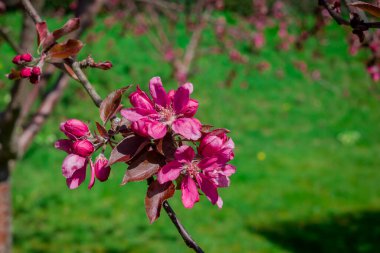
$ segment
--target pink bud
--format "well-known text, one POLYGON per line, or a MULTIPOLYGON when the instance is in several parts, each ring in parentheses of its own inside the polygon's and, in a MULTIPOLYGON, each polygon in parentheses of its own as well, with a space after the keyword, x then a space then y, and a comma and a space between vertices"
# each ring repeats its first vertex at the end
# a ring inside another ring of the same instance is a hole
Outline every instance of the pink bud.
POLYGON ((39 83, 40 79, 40 76, 38 75, 34 75, 32 72, 32 74, 29 79, 29 80, 32 84, 36 84, 39 83))
POLYGON ((21 55, 21 60, 25 61, 26 62, 31 62, 33 59, 32 55, 30 53, 26 53, 21 55))
POLYGON ((110 166, 107 166, 108 162, 108 161, 103 154, 101 154, 96 158, 95 165, 95 174, 98 179, 98 180, 102 181, 102 182, 107 180, 109 176, 110 172, 110 166))
POLYGON ((95 63, 93 67, 105 70, 107 70, 111 68, 112 68, 113 65, 112 64, 110 61, 104 61, 106 62, 96 63, 95 63))
POLYGON ((33 67, 32 72, 32 74, 37 76, 41 75, 41 71, 40 67, 33 67))
POLYGON ((12 62, 15 64, 20 64, 22 62, 21 55, 17 55, 13 58, 12 62))
POLYGON ((79 120, 75 119, 70 119, 60 125, 60 130, 63 132, 71 139, 82 138, 80 137, 88 136, 90 133, 90 131, 87 125, 83 122, 79 120))
POLYGON ((26 78, 30 77, 32 73, 32 69, 28 67, 25 68, 24 68, 20 71, 20 75, 22 78, 26 78))
POLYGON ((86 140, 79 140, 75 142, 74 141, 73 148, 73 152, 78 155, 83 157, 87 157, 91 155, 94 151, 94 147, 92 143, 90 141, 86 140))

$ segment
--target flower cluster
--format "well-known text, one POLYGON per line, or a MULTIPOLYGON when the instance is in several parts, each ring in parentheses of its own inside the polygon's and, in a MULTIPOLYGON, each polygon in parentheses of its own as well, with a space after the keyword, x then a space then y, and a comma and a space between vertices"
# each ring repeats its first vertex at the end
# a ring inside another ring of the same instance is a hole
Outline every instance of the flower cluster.
POLYGON ((40 81, 41 75, 41 67, 39 62, 37 65, 37 60, 29 53, 24 53, 26 54, 21 54, 17 55, 13 58, 12 62, 17 65, 21 68, 19 71, 15 70, 12 71, 7 77, 12 80, 13 79, 23 78, 28 79, 32 84, 36 84, 40 81))
POLYGON ((202 124, 195 116, 198 109, 198 101, 189 97, 193 92, 193 86, 190 82, 180 86, 175 90, 166 91, 159 77, 155 77, 150 80, 149 89, 150 96, 137 86, 136 90, 128 96, 132 107, 126 108, 121 108, 121 96, 128 87, 117 90, 110 94, 102 103, 100 107, 100 116, 104 124, 96 124, 99 133, 92 134, 86 124, 79 120, 72 119, 62 123, 61 130, 68 138, 56 142, 55 147, 69 153, 62 164, 62 171, 70 189, 76 188, 85 180, 87 164, 91 164, 91 177, 89 188, 93 186, 96 178, 101 181, 107 180, 110 172, 110 166, 117 162, 122 162, 128 165, 122 184, 139 181, 148 180, 149 185, 145 202, 147 213, 151 222, 158 218, 160 209, 163 201, 173 196, 177 185, 177 189, 181 189, 183 205, 187 208, 192 208, 200 199, 200 191, 209 199, 211 203, 221 208, 224 203, 219 195, 218 188, 228 187, 230 183, 230 176, 235 173, 235 167, 229 163, 234 157, 234 142, 226 135, 230 132, 225 129, 214 129, 210 126, 202 124), (91 157, 95 151, 100 148, 105 149, 108 144, 112 149, 108 160, 102 153, 92 164, 91 157), (109 120, 111 127, 109 131, 105 128, 109 120), (119 111, 124 119, 116 118, 119 111), (121 141, 118 135, 122 137, 121 141))
POLYGON ((95 164, 92 162, 91 157, 95 150, 95 146, 90 140, 92 136, 88 127, 84 122, 76 119, 71 119, 61 124, 60 129, 69 139, 64 139, 58 140, 55 144, 55 148, 65 151, 68 155, 64 160, 62 166, 62 172, 67 184, 70 189, 76 189, 85 179, 87 166, 90 162, 91 172, 91 179, 88 188, 92 188, 95 182, 95 177, 102 181, 107 180, 110 173, 110 168, 108 165, 107 167, 108 161, 101 153, 96 159, 95 164))
POLYGON ((212 204, 217 204, 221 209, 223 202, 219 195, 216 188, 223 187, 228 187, 230 183, 229 177, 235 172, 235 167, 227 163, 234 157, 233 148, 234 150, 234 142, 226 136, 227 130, 215 130, 205 135, 201 138, 197 156, 191 146, 184 145, 179 147, 175 153, 175 160, 168 163, 160 169, 157 176, 158 182, 163 183, 181 178, 182 202, 186 208, 192 208, 195 203, 199 201, 199 197, 198 188, 205 194, 212 204))

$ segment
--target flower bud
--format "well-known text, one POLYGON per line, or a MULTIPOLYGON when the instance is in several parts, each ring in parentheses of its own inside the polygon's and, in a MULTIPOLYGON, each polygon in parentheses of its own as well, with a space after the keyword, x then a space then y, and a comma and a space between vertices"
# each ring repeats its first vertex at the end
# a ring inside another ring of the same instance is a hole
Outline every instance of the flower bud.
POLYGON ((41 75, 41 71, 40 67, 33 67, 32 70, 32 74, 37 76, 41 75))
POLYGON ((75 119, 70 119, 63 123, 61 123, 60 130, 63 132, 71 139, 82 138, 80 137, 88 136, 90 133, 90 131, 87 125, 83 122, 79 120, 75 119))
POLYGON ((95 174, 98 179, 98 180, 102 181, 102 182, 107 180, 109 176, 110 172, 110 166, 107 166, 108 162, 108 161, 104 155, 102 154, 101 154, 96 158, 95 165, 95 174))
POLYGON ((26 53, 21 55, 21 60, 25 61, 26 62, 31 62, 33 59, 32 55, 30 53, 26 53))
POLYGON ((91 155, 94 151, 94 147, 92 143, 90 141, 86 140, 79 140, 75 142, 74 141, 73 148, 73 152, 78 155, 83 157, 87 157, 91 155))
POLYGON ((40 79, 40 76, 38 75, 34 75, 32 72, 32 74, 29 79, 29 80, 32 84, 36 84, 39 83, 40 79))
POLYGON ((20 64, 22 61, 21 55, 17 55, 13 58, 12 62, 15 64, 20 64))
POLYGON ((28 67, 23 68, 20 72, 20 76, 23 78, 28 78, 30 77, 32 73, 32 69, 28 67))

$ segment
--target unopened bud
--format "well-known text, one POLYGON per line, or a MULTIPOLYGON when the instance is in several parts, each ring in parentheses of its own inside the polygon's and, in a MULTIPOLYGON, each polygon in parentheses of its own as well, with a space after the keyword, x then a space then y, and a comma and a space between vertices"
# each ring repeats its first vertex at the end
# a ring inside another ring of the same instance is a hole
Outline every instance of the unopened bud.
POLYGON ((82 138, 80 137, 88 136, 90 133, 90 131, 87 125, 83 122, 79 120, 75 119, 70 119, 63 123, 61 123, 60 130, 63 132, 71 139, 82 138))
POLYGON ((41 75, 41 71, 40 67, 33 67, 32 72, 32 74, 37 76, 41 75))
POLYGON ((40 79, 40 77, 41 76, 32 74, 29 79, 29 80, 32 84, 36 84, 39 83, 40 79))
POLYGON ((107 167, 108 161, 104 155, 102 154, 101 154, 96 158, 95 165, 95 174, 98 179, 98 180, 102 181, 102 182, 107 180, 109 176, 110 172, 110 168, 108 165, 107 167))
POLYGON ((30 53, 26 53, 21 55, 21 60, 25 61, 26 62, 31 62, 33 59, 32 55, 30 53))
POLYGON ((78 155, 83 157, 87 157, 91 155, 94 151, 94 147, 92 143, 90 141, 86 140, 79 140, 75 142, 74 141, 73 148, 73 152, 78 155))
POLYGON ((28 78, 30 77, 32 73, 32 69, 28 67, 26 67, 22 69, 21 68, 20 75, 22 78, 28 78))
POLYGON ((21 55, 16 55, 13 59, 12 61, 13 63, 18 65, 19 64, 23 61, 22 60, 21 55))

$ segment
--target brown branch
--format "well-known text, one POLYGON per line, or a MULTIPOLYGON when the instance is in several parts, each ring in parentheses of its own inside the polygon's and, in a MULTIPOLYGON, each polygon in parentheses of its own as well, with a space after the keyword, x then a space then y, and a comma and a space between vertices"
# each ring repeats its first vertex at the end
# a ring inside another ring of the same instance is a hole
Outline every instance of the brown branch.
POLYGON ((36 10, 33 6, 29 0, 21 0, 22 4, 23 4, 24 8, 31 18, 33 19, 34 23, 38 23, 42 22, 42 20, 40 16, 38 14, 36 10))
POLYGON ((61 73, 54 87, 47 95, 40 106, 36 114, 33 118, 32 122, 28 126, 19 138, 18 144, 20 155, 24 153, 29 145, 41 128, 43 124, 51 113, 58 101, 67 85, 70 78, 67 74, 61 73))
POLYGON ((187 246, 193 249, 194 249, 195 252, 200 253, 204 253, 204 252, 191 237, 189 234, 180 222, 178 218, 177 219, 176 214, 167 201, 164 201, 163 204, 164 209, 168 215, 172 222, 174 224, 187 246))
POLYGON ((9 31, 3 27, 0 27, 0 36, 3 37, 3 38, 17 54, 21 54, 22 52, 20 48, 10 36, 9 33, 9 31))
POLYGON ((83 72, 80 66, 80 63, 75 61, 71 61, 70 63, 72 68, 74 72, 78 78, 83 87, 91 98, 96 106, 99 107, 102 102, 102 100, 100 96, 98 94, 95 89, 89 81, 86 76, 83 72))

